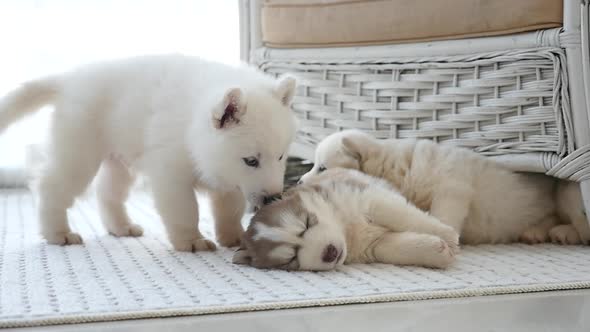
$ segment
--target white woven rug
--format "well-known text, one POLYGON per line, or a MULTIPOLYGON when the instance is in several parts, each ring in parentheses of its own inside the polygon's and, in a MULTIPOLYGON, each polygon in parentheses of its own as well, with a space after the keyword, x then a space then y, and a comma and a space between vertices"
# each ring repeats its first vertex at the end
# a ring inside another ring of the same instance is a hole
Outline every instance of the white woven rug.
MULTIPOLYGON (((323 273, 266 271, 230 264, 231 250, 220 250, 214 253, 191 254, 172 251, 164 237, 162 227, 152 208, 150 198, 136 193, 129 205, 132 218, 146 227, 146 235, 141 238, 117 239, 106 234, 99 222, 92 201, 79 201, 69 214, 75 228, 85 239, 85 246, 58 247, 44 244, 38 235, 33 197, 27 191, 5 190, 0 193, 0 327, 8 327, 173 316, 353 303, 457 297, 590 287, 590 247, 537 246, 517 245, 487 246, 464 248, 457 264, 447 271, 410 267, 406 268, 384 265, 366 265, 346 266, 337 271, 323 273)), ((203 210, 201 226, 211 238, 210 216, 203 210)))

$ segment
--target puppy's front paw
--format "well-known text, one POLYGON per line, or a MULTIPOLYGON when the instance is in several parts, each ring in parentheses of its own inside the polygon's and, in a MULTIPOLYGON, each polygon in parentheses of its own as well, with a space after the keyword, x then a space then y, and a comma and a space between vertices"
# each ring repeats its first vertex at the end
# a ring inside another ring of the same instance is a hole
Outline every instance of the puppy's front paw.
POLYGON ((429 241, 429 250, 425 252, 426 258, 426 262, 425 266, 435 268, 439 268, 443 269, 449 267, 455 260, 455 253, 451 247, 448 242, 440 238, 433 236, 429 241))
POLYGON ((58 232, 54 233, 47 233, 43 234, 44 237, 49 244, 62 245, 67 245, 82 244, 83 242, 82 238, 79 234, 72 232, 58 232))
POLYGON ((547 242, 548 238, 548 233, 546 229, 542 227, 532 227, 527 229, 520 235, 519 240, 521 242, 529 244, 537 244, 547 242))
POLYGON ((240 235, 228 237, 227 236, 219 235, 217 236, 217 240, 220 245, 228 248, 240 246, 241 242, 241 233, 240 235))
POLYGON ((180 251, 192 252, 205 251, 212 251, 216 250, 216 245, 211 241, 205 238, 201 237, 202 238, 198 238, 190 240, 178 240, 172 241, 173 246, 175 250, 180 251))
POLYGON ((217 237, 217 241, 221 246, 228 247, 236 247, 240 245, 243 232, 241 228, 229 231, 218 232, 217 237))
POLYGON ((559 225, 552 228, 549 232, 549 236, 552 242, 561 244, 566 245, 576 245, 581 244, 581 240, 578 233, 571 223, 567 225, 559 225))
POLYGON ((452 227, 444 225, 446 226, 446 227, 444 231, 439 234, 439 237, 443 239, 446 243, 453 256, 460 253, 460 250, 459 235, 452 227))
POLYGON ((140 225, 133 223, 129 223, 129 224, 118 226, 120 227, 113 227, 109 228, 108 232, 112 235, 118 237, 139 237, 143 235, 143 229, 140 225))
POLYGON ((438 267, 442 268, 446 268, 452 264, 455 260, 455 255, 459 250, 458 239, 457 237, 456 248, 453 249, 448 242, 442 239, 440 241, 438 251, 440 256, 438 261, 439 265, 438 267))

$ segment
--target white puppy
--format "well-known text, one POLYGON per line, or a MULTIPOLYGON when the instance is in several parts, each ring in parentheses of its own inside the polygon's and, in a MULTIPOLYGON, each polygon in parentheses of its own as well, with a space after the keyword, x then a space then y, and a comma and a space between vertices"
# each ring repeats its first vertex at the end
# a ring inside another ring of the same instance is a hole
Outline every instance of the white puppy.
POLYGON ((218 240, 221 245, 230 246, 237 245, 243 230, 239 223, 244 211, 246 198, 254 205, 260 205, 263 197, 282 192, 286 154, 295 130, 294 118, 289 108, 296 83, 291 77, 276 81, 249 67, 232 67, 182 55, 162 55, 141 57, 92 65, 70 72, 25 83, 0 100, 0 131, 13 122, 47 104, 54 105, 48 160, 39 183, 41 232, 50 244, 74 244, 83 242, 81 237, 69 228, 66 211, 98 172, 97 191, 101 217, 107 230, 116 236, 140 236, 143 230, 129 219, 124 203, 134 178, 132 170, 139 170, 146 175, 153 190, 155 205, 164 222, 170 240, 175 249, 184 251, 213 250, 216 245, 203 237, 198 228, 198 208, 194 189, 210 192, 218 240))
POLYGON ((242 239, 241 248, 234 254, 233 263, 252 265, 258 268, 274 268, 292 270, 328 270, 344 263, 371 263, 376 262, 400 265, 415 265, 439 268, 445 268, 451 264, 458 249, 458 234, 451 228, 410 203, 386 182, 354 170, 332 169, 310 179, 306 184, 298 186, 286 192, 282 199, 261 208, 255 215, 242 239))
POLYGON ((589 243, 590 233, 583 211, 581 196, 577 185, 559 181, 541 174, 516 173, 470 150, 437 144, 429 140, 378 140, 360 131, 350 130, 330 135, 317 146, 314 168, 302 177, 301 181, 306 182, 312 177, 326 169, 341 167, 359 170, 370 175, 386 179, 408 199, 422 210, 427 211, 460 233, 462 243, 470 244, 515 242, 519 240, 530 243, 539 243, 549 240, 566 244, 589 243), (568 196, 557 203, 555 187, 557 183, 568 196))

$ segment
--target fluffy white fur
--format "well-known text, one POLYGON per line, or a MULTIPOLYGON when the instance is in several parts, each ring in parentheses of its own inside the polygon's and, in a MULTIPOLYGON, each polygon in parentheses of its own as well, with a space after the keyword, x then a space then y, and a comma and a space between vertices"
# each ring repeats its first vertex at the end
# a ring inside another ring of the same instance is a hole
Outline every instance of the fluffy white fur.
POLYGON ((97 191, 101 217, 108 231, 117 236, 140 236, 143 230, 130 220, 124 206, 136 170, 142 172, 150 181, 156 207, 163 220, 172 245, 179 251, 212 250, 216 246, 200 234, 198 227, 199 214, 194 189, 210 192, 218 239, 221 245, 236 246, 243 232, 240 222, 247 198, 253 205, 259 205, 262 198, 282 191, 286 154, 294 134, 295 124, 289 105, 294 93, 295 81, 288 77, 277 81, 249 67, 233 67, 179 55, 141 57, 90 65, 70 72, 25 83, 0 100, 0 130, 46 104, 54 105, 47 160, 39 182, 41 231, 47 242, 57 244, 74 244, 83 242, 81 237, 69 228, 66 211, 97 173, 97 191))
POLYGON ((461 236, 461 242, 469 244, 494 243, 506 243, 520 240, 530 243, 546 242, 550 239, 558 243, 573 244, 590 241, 590 231, 584 215, 579 186, 538 174, 515 173, 467 149, 440 145, 428 140, 378 140, 360 131, 350 130, 330 135, 317 146, 314 168, 301 178, 304 183, 323 170, 339 167, 359 170, 370 175, 385 179, 417 206, 455 229, 461 236), (564 191, 558 204, 556 198, 556 185, 564 191))
POLYGON ((263 207, 254 217, 242 240, 241 249, 234 254, 234 263, 247 264, 260 268, 275 268, 291 270, 330 270, 341 264, 375 262, 402 265, 415 265, 438 268, 445 268, 452 263, 458 250, 458 234, 450 227, 411 204, 386 182, 354 170, 333 169, 316 176, 310 177, 305 185, 298 186, 284 194, 282 200, 263 207))

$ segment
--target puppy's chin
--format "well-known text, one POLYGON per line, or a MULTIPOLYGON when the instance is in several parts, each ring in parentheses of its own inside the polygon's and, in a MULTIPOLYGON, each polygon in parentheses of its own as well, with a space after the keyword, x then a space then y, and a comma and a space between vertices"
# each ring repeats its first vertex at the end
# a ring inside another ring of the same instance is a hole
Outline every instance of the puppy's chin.
POLYGON ((254 197, 250 198, 250 196, 247 201, 248 205, 247 203, 246 213, 256 213, 263 205, 263 201, 262 197, 254 197))

